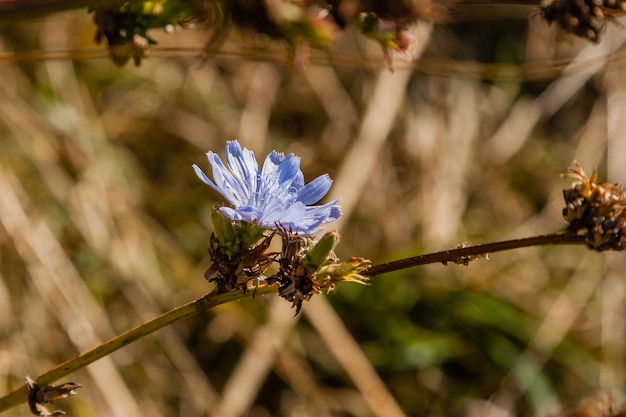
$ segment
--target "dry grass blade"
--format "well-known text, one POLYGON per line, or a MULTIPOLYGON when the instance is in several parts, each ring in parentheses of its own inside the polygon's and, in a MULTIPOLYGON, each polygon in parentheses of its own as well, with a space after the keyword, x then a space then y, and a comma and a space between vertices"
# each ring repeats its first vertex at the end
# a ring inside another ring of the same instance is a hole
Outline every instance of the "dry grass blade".
MULTIPOLYGON (((530 343, 515 362, 502 385, 511 382, 520 387, 516 395, 521 396, 531 389, 547 360, 537 357, 537 353, 541 353, 545 359, 553 355, 554 350, 575 324, 576 320, 601 284, 601 276, 588 276, 586 268, 580 268, 575 275, 571 277, 567 285, 554 300, 547 313, 537 328, 530 343)), ((510 397, 511 393, 504 389, 494 395, 493 402, 509 412, 513 412, 515 399, 510 397)), ((545 400, 545 409, 557 410, 562 406, 557 397, 553 395, 545 400)), ((588 262, 589 255, 581 260, 581 266, 588 262)), ((581 377, 585 377, 584 369, 580 369, 581 377)))
POLYGON ((589 45, 580 53, 564 71, 563 77, 556 80, 538 97, 531 102, 524 100, 520 101, 513 109, 510 115, 489 141, 491 157, 502 163, 515 154, 522 146, 540 119, 549 117, 559 110, 590 78, 604 67, 604 62, 597 59, 611 54, 620 48, 623 42, 617 35, 617 28, 608 28, 607 41, 598 47, 589 45), (592 62, 584 72, 573 72, 568 68, 577 66, 579 62, 592 62))
MULTIPOLYGON (((30 275, 42 298, 42 302, 52 311, 63 326, 79 352, 103 341, 98 336, 112 333, 105 315, 97 305, 73 268, 70 261, 65 257, 60 245, 44 223, 32 224, 16 194, 26 195, 16 178, 4 170, 1 174, 0 187, 2 196, 0 221, 15 241, 17 248, 23 248, 22 257, 27 263, 30 275), (82 305, 78 307, 74 300, 80 300, 82 305)), ((119 416, 125 415, 126 410, 133 410, 139 414, 140 408, 117 372, 111 360, 107 358, 90 369, 91 376, 102 391, 110 393, 108 405, 112 415, 119 416)))
POLYGON ((368 405, 374 415, 378 416, 399 417, 407 416, 374 369, 354 338, 346 328, 341 319, 328 303, 327 301, 317 297, 305 311, 307 319, 311 322, 339 363, 359 390, 364 400, 368 405))
POLYGON ((245 352, 239 360, 236 367, 232 370, 222 392, 221 399, 210 414, 223 417, 234 417, 243 415, 250 409, 277 357, 278 353, 282 350, 289 331, 297 321, 292 316, 290 306, 281 299, 277 297, 268 304, 269 311, 268 322, 254 331, 254 335, 250 341, 245 352))

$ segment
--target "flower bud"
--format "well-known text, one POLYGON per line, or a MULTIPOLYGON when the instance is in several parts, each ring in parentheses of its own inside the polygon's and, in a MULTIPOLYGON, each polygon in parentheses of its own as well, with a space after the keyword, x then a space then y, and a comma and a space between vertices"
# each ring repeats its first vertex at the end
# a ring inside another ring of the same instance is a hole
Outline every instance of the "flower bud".
POLYGON ((331 231, 324 234, 324 236, 306 253, 304 261, 304 270, 307 275, 315 271, 327 263, 335 247, 339 240, 339 234, 335 231, 331 231))
POLYGON ((360 274, 365 271, 372 265, 370 260, 358 257, 352 257, 343 262, 330 264, 321 267, 317 274, 318 280, 325 276, 333 284, 337 282, 350 281, 362 284, 367 284, 369 277, 360 274))
POLYGON ((250 222, 234 221, 227 218, 219 208, 215 208, 212 213, 211 219, 213 224, 215 236, 216 236, 219 249, 223 254, 231 257, 235 257, 240 253, 250 248, 258 242, 264 235, 265 229, 259 227, 256 222, 250 222))

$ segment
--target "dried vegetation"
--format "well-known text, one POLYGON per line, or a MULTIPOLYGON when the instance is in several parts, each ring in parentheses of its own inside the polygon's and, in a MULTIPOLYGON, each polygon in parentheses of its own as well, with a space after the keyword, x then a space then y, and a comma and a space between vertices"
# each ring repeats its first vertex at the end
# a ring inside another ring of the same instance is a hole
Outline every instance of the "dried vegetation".
MULTIPOLYGON (((344 216, 334 224, 342 236, 337 255, 367 257, 376 262, 457 246, 555 231, 564 227, 562 190, 570 184, 558 176, 575 160, 612 182, 626 182, 626 86, 620 65, 625 34, 610 24, 596 46, 545 24, 537 13, 530 19, 451 21, 441 27, 421 22, 416 28, 415 70, 399 62, 393 75, 385 69, 379 47, 347 31, 327 53, 313 52, 310 66, 302 73, 290 70, 283 45, 262 47, 232 33, 220 53, 203 61, 195 58, 209 35, 201 30, 153 34, 160 44, 139 67, 115 68, 103 48, 93 49, 93 26, 83 10, 21 23, 0 32, 0 290, 0 377, 7 391, 56 364, 162 312, 206 293, 211 287, 205 279, 211 208, 220 198, 197 180, 190 165, 204 163, 204 151, 223 149, 224 140, 235 138, 261 155, 272 149, 300 154, 307 179, 328 171, 336 181, 329 198, 342 197, 344 216)), ((606 404, 622 404, 626 374, 624 255, 553 246, 502 253, 466 266, 435 265, 376 278, 369 287, 343 284, 333 296, 315 296, 295 319, 288 303, 274 296, 224 306, 164 330, 90 366, 70 378, 85 387, 60 406, 74 416, 447 416, 554 415, 585 397, 607 394, 606 404)), ((29 416, 26 404, 6 415, 29 416)), ((603 404, 598 415, 608 415, 613 408, 603 404)))

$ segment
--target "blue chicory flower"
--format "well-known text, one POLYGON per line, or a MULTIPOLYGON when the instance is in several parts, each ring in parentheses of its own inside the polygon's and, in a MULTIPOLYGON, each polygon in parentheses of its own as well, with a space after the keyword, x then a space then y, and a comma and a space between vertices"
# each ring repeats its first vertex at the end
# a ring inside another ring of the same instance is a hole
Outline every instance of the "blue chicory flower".
POLYGON ((286 155, 273 150, 266 158, 261 170, 252 151, 242 147, 236 140, 226 142, 226 167, 218 155, 212 152, 206 154, 211 165, 214 180, 210 179, 197 165, 193 165, 196 175, 206 184, 224 196, 234 207, 220 207, 221 212, 228 218, 235 221, 256 222, 261 227, 268 229, 276 229, 278 224, 298 234, 314 234, 320 230, 319 226, 337 219, 342 214, 336 200, 323 205, 313 206, 325 196, 331 187, 332 181, 327 174, 323 175, 304 185, 304 176, 300 168, 300 158, 293 154, 286 155))

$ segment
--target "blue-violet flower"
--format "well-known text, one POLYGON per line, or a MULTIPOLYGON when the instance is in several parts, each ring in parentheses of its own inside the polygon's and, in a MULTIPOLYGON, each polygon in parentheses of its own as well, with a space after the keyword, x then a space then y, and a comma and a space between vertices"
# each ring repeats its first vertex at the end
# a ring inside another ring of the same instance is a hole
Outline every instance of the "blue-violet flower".
POLYGON ((312 206, 326 195, 333 182, 327 174, 322 175, 305 185, 304 176, 300 168, 300 158, 293 154, 286 155, 273 150, 266 158, 262 170, 257 163, 253 151, 243 148, 236 140, 226 142, 226 167, 218 155, 212 152, 206 154, 212 169, 213 181, 197 165, 193 165, 196 175, 206 184, 224 196, 234 207, 220 207, 221 212, 228 218, 235 221, 256 222, 261 228, 274 229, 279 225, 298 234, 314 234, 320 230, 319 226, 337 219, 342 214, 336 200, 323 205, 312 206))

